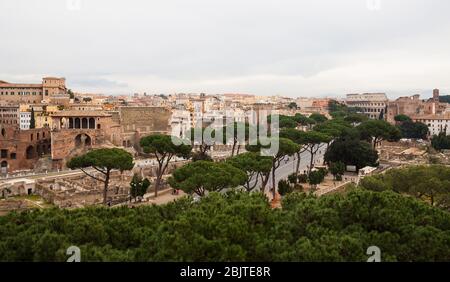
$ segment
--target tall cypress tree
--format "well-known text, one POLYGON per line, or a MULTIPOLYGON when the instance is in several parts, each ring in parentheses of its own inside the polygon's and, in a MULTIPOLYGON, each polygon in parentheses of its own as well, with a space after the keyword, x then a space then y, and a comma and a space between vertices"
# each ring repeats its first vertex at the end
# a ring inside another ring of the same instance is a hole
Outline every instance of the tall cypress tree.
POLYGON ((380 115, 379 116, 379 120, 384 120, 384 109, 382 109, 380 115))
POLYGON ((30 127, 30 129, 34 129, 35 127, 35 119, 34 112, 34 108, 32 108, 31 111, 30 127))

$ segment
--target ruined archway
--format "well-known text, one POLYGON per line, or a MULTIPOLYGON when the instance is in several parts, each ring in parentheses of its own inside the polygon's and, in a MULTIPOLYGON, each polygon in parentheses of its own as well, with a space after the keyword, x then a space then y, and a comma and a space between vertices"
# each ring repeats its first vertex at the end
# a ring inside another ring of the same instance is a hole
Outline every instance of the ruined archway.
POLYGON ((86 134, 78 134, 75 138, 75 145, 76 147, 85 146, 90 146, 92 145, 92 141, 90 136, 86 134))
POLYGON ((41 145, 41 153, 45 155, 46 154, 48 153, 47 149, 47 145, 44 143, 42 144, 41 145))
POLYGON ((48 153, 47 151, 47 147, 46 143, 42 143, 44 144, 41 144, 41 150, 44 155, 48 153))
POLYGON ((33 159, 35 156, 35 152, 34 147, 30 145, 30 146, 27 147, 26 152, 26 159, 33 159))
POLYGON ((2 161, 0 165, 0 172, 1 174, 5 174, 8 173, 8 165, 7 161, 2 161))

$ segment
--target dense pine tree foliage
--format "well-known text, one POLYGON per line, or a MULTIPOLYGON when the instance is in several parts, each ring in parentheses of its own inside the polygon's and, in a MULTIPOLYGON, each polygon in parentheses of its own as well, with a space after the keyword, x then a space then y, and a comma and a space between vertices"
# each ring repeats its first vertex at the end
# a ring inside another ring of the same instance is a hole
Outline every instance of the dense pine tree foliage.
POLYGON ((374 191, 384 191, 388 190, 418 198, 434 206, 450 211, 450 168, 442 165, 433 165, 429 166, 413 166, 397 169, 393 169, 383 174, 379 174, 369 177, 364 178, 360 183, 360 187, 374 191))
POLYGON ((294 193, 283 198, 283 209, 271 209, 267 199, 260 193, 231 192, 227 194, 211 193, 197 203, 188 198, 162 206, 149 206, 134 208, 90 208, 71 210, 50 209, 8 214, 0 218, 0 261, 66 261, 66 248, 73 245, 81 248, 81 261, 367 261, 366 248, 374 245, 380 248, 383 261, 450 261, 450 213, 411 197, 406 197, 392 191, 376 192, 364 190, 356 190, 346 193, 317 198, 304 194, 294 193))

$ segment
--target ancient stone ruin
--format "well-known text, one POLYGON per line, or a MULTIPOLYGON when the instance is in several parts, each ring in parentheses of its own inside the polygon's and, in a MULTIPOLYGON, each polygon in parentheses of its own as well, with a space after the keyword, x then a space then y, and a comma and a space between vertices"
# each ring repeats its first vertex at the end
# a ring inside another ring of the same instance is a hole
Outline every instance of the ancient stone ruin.
MULTIPOLYGON (((40 180, 36 182, 36 193, 50 203, 61 208, 70 208, 83 207, 102 204, 103 200, 103 183, 83 174, 79 174, 74 176, 49 180, 40 180)), ((119 171, 112 171, 110 179, 108 193, 108 202, 115 204, 123 202, 126 202, 129 196, 130 182, 133 174, 129 172, 120 173, 119 171)))

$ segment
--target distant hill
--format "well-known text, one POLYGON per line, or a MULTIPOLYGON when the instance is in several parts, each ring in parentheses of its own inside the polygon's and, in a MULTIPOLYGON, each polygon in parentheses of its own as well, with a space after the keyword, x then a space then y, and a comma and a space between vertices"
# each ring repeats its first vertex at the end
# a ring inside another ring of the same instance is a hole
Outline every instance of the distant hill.
POLYGON ((441 96, 439 97, 439 101, 445 103, 450 103, 450 95, 444 95, 446 96, 441 96))

